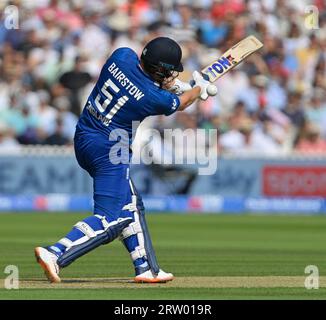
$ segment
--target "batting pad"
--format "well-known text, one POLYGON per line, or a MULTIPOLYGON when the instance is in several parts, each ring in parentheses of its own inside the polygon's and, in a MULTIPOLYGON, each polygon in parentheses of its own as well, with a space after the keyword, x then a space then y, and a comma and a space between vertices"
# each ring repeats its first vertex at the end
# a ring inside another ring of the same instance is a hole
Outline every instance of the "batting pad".
POLYGON ((76 227, 85 234, 84 242, 76 244, 72 246, 66 251, 58 258, 57 263, 61 268, 65 267, 72 263, 73 261, 82 256, 101 245, 109 243, 116 239, 121 234, 122 230, 126 228, 131 222, 133 218, 127 217, 129 218, 119 218, 118 220, 110 222, 105 224, 104 229, 96 232, 91 233, 91 227, 84 222, 76 224, 76 227))
POLYGON ((152 243, 145 217, 145 209, 141 197, 138 193, 131 180, 129 182, 132 194, 132 202, 124 207, 123 210, 128 210, 133 212, 135 221, 128 226, 121 234, 121 238, 124 239, 133 235, 137 235, 138 245, 133 252, 130 253, 132 259, 135 260, 142 257, 146 257, 149 265, 153 273, 158 274, 160 269, 152 243))

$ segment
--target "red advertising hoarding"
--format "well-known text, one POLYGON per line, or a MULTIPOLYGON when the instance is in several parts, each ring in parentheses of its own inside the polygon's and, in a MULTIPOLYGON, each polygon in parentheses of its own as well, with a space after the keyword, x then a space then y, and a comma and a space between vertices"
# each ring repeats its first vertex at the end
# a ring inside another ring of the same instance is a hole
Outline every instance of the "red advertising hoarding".
POLYGON ((289 196, 306 197, 317 196, 326 197, 326 166, 303 167, 301 166, 265 166, 263 169, 262 180, 263 195, 268 196, 289 196))

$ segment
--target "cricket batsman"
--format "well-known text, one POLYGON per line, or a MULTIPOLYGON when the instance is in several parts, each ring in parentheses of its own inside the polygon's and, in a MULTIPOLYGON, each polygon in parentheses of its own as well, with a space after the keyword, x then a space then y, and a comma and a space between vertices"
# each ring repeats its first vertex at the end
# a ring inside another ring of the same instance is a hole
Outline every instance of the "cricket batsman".
POLYGON ((193 74, 194 83, 192 87, 176 78, 183 69, 181 62, 182 52, 180 46, 172 39, 165 37, 158 37, 147 43, 142 52, 140 59, 132 49, 126 47, 115 50, 103 66, 99 78, 88 99, 77 124, 74 140, 75 155, 79 164, 93 179, 94 214, 75 224, 70 232, 53 245, 34 248, 36 258, 50 282, 60 282, 59 271, 75 260, 101 245, 109 243, 118 238, 122 241, 129 253, 135 269, 135 282, 161 283, 173 280, 173 274, 165 272, 159 267, 152 244, 145 217, 144 205, 129 175, 129 164, 132 154, 131 148, 132 136, 132 121, 140 122, 148 116, 159 115, 170 115, 177 111, 183 111, 197 99, 207 100, 208 96, 206 89, 210 84, 196 70, 193 74))

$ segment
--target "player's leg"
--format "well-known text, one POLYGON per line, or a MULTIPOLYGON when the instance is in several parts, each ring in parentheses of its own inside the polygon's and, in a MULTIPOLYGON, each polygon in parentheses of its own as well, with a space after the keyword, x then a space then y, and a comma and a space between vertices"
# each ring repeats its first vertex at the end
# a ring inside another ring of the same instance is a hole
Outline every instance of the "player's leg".
POLYGON ((106 167, 103 165, 102 169, 97 172, 93 177, 94 181, 94 215, 90 216, 75 224, 70 232, 55 244, 44 248, 38 247, 34 250, 38 261, 44 270, 48 278, 52 282, 60 282, 58 274, 60 269, 67 266, 80 257, 101 245, 109 243, 118 237, 121 233, 133 220, 130 216, 120 216, 122 208, 126 202, 126 198, 130 188, 128 179, 126 178, 128 165, 120 165, 113 167, 106 167))
POLYGON ((59 273, 60 269, 67 266, 80 257, 93 250, 99 246, 111 242, 118 237, 124 228, 133 220, 129 218, 118 218, 114 220, 110 220, 104 215, 95 215, 86 218, 75 224, 71 231, 63 238, 53 245, 46 247, 36 247, 34 251, 37 260, 45 272, 48 279, 52 282, 60 282, 59 273))
POLYGON ((135 268, 136 275, 135 280, 137 282, 164 282, 173 280, 173 275, 170 273, 166 273, 162 270, 160 268, 158 264, 145 218, 145 209, 141 197, 137 192, 131 180, 130 181, 130 192, 129 203, 124 206, 124 215, 133 217, 133 222, 129 224, 129 226, 125 228, 121 234, 120 238, 123 242, 130 255, 135 268))
MULTIPOLYGON (((94 184, 94 215, 90 216, 75 224, 70 232, 55 244, 44 248, 40 247, 35 248, 35 253, 37 260, 45 272, 48 278, 52 282, 60 282, 59 273, 60 268, 66 267, 75 260, 99 246, 110 242, 117 238, 125 227, 132 221, 132 217, 120 217, 121 209, 125 203, 125 195, 129 189, 129 183, 127 177, 128 165, 118 165, 112 166, 106 155, 106 149, 98 143, 95 148, 100 148, 99 152, 94 149, 94 144, 86 144, 86 148, 75 142, 75 149, 78 162, 84 169, 88 171, 93 178, 94 184), (96 161, 92 161, 92 155, 97 154, 96 161)), ((86 139, 81 142, 85 143, 86 139)))

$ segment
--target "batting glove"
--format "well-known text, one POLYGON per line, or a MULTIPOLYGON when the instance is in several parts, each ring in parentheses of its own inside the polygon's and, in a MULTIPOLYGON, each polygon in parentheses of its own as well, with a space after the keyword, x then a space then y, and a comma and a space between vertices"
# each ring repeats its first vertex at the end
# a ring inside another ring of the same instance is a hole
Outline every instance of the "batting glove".
POLYGON ((201 100, 207 100, 208 97, 207 88, 210 84, 210 82, 204 79, 202 75, 197 71, 194 71, 192 75, 195 83, 195 86, 199 86, 201 88, 200 97, 201 100))
POLYGON ((186 91, 188 91, 192 89, 192 87, 189 83, 178 80, 180 79, 175 79, 174 84, 174 85, 168 90, 173 92, 177 95, 180 95, 184 93, 186 91))

